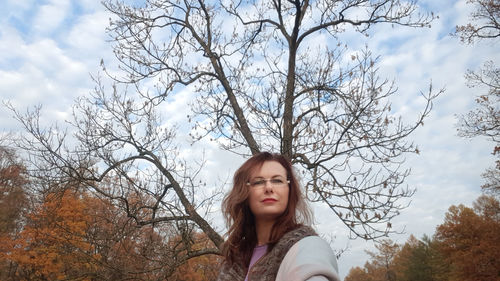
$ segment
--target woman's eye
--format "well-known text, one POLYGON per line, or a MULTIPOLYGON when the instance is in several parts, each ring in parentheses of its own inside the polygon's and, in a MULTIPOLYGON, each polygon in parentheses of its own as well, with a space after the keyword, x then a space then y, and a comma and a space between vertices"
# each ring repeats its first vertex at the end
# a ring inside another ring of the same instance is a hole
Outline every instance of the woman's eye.
POLYGON ((263 180, 258 180, 254 181, 252 185, 257 186, 266 184, 265 183, 265 181, 263 180))
POLYGON ((280 179, 271 179, 271 183, 274 184, 281 184, 284 182, 280 179))

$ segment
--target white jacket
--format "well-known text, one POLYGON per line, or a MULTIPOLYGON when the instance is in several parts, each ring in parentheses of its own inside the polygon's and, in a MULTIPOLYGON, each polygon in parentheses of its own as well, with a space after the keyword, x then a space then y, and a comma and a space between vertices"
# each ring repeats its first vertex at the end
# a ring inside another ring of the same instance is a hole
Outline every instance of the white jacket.
POLYGON ((280 265, 276 278, 276 281, 318 281, 322 280, 329 281, 340 281, 336 257, 329 244, 324 240, 318 236, 309 236, 300 240, 291 247, 288 251, 280 265))

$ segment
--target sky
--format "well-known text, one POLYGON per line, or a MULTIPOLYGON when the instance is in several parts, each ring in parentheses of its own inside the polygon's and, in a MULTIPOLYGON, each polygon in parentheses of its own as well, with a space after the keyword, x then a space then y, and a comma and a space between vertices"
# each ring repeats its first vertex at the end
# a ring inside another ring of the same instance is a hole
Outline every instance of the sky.
MULTIPOLYGON (((469 205, 481 194, 480 187, 483 181, 480 175, 487 167, 493 165, 492 144, 482 138, 466 139, 456 136, 457 115, 464 114, 474 107, 474 97, 487 91, 480 88, 471 89, 466 86, 464 74, 468 69, 476 70, 487 60, 492 60, 498 65, 500 61, 498 41, 480 42, 474 45, 462 45, 457 38, 450 36, 456 25, 466 23, 472 7, 464 1, 438 0, 419 1, 424 9, 431 10, 440 17, 433 22, 431 28, 417 29, 378 25, 371 30, 369 38, 348 32, 341 37, 347 41, 352 49, 363 49, 365 45, 376 55, 380 56, 380 75, 389 79, 394 79, 399 90, 392 102, 396 112, 411 121, 411 117, 422 107, 419 91, 425 92, 431 81, 435 90, 444 88, 445 92, 435 101, 432 113, 423 126, 411 138, 418 146, 421 154, 409 156, 405 165, 413 171, 405 184, 417 190, 409 205, 393 223, 393 229, 405 230, 404 234, 389 236, 395 242, 404 243, 411 233, 419 239, 425 234, 432 235, 436 226, 442 223, 447 209, 452 205, 462 204, 469 205)), ((111 45, 105 32, 110 16, 98 1, 92 0, 71 1, 67 0, 1 0, 0 5, 0 100, 11 104, 22 111, 39 104, 43 106, 42 123, 62 122, 70 116, 72 103, 80 96, 88 94, 94 86, 90 75, 98 72, 101 59, 107 62, 114 62, 111 45)), ((360 239, 348 240, 348 233, 330 211, 321 205, 313 205, 316 219, 315 226, 322 235, 331 238, 332 247, 336 249, 348 248, 339 259, 340 276, 345 276, 352 266, 363 266, 368 257, 364 250, 373 250, 373 242, 366 242, 360 239)), ((201 142, 193 151, 205 151, 207 162, 205 169, 207 175, 217 174, 221 178, 229 179, 234 171, 244 160, 235 155, 222 152, 213 143, 201 142)), ((10 131, 18 132, 20 127, 12 117, 12 113, 0 104, 0 135, 10 131)), ((164 105, 165 109, 189 110, 185 102, 193 95, 182 90, 164 105)), ((220 218, 215 215, 214 222, 220 223, 220 218)))

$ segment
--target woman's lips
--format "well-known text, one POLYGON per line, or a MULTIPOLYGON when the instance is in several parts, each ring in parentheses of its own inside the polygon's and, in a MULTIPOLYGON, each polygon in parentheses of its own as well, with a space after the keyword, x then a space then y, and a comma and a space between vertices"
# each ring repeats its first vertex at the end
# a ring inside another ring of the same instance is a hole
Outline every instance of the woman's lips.
POLYGON ((272 198, 267 198, 261 201, 264 203, 278 202, 277 201, 277 200, 272 198))

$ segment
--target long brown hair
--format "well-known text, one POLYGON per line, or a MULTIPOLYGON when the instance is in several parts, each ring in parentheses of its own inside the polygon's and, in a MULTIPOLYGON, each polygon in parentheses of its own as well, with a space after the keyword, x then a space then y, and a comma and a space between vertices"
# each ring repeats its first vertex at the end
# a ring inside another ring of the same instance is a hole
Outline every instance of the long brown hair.
POLYGON ((272 249, 275 243, 286 233, 304 224, 309 224, 311 219, 311 213, 302 195, 299 183, 290 161, 282 155, 265 152, 261 152, 251 157, 235 172, 233 180, 233 187, 223 200, 222 207, 222 211, 226 219, 226 223, 229 227, 227 235, 228 237, 223 249, 223 253, 227 262, 231 264, 237 262, 248 265, 254 248, 257 242, 255 223, 255 218, 250 209, 248 201, 249 193, 250 192, 247 184, 252 174, 256 169, 260 169, 265 162, 270 161, 275 161, 281 164, 287 172, 287 177, 290 181, 289 186, 289 194, 288 203, 286 208, 282 215, 277 218, 271 230, 268 250, 272 249))

